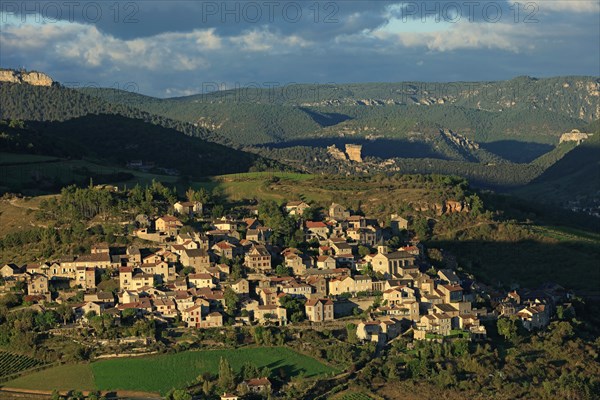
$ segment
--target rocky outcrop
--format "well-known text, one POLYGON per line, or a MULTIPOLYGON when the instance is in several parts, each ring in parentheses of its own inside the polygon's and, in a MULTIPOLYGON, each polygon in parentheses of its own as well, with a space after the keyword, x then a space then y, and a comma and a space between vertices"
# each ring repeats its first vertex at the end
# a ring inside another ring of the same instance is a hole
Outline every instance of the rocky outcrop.
POLYGON ((9 70, 0 70, 0 82, 19 83, 21 82, 19 78, 15 73, 15 71, 9 70))
POLYGON ((449 200, 445 202, 444 207, 444 213, 448 214, 464 212, 468 212, 469 211, 469 207, 465 204, 462 202, 449 200))
POLYGON ((363 162, 361 154, 362 149, 362 145, 350 144, 346 144, 345 149, 346 149, 346 153, 348 157, 351 161, 354 161, 359 163, 363 162))
POLYGON ((359 163, 363 162, 361 154, 362 149, 362 145, 350 144, 346 144, 345 147, 346 152, 345 153, 339 149, 335 145, 327 146, 327 152, 335 159, 345 161, 353 161, 359 163))
POLYGON ((479 144, 457 133, 456 133, 449 129, 444 129, 439 131, 448 141, 456 146, 456 147, 471 150, 476 150, 480 149, 479 144))
POLYGON ((338 149, 335 145, 332 145, 327 147, 327 152, 335 159, 346 161, 347 160, 346 155, 345 153, 338 149))
POLYGON ((559 143, 574 141, 578 144, 587 139, 591 135, 587 133, 583 133, 576 129, 574 129, 570 132, 562 134, 560 138, 559 143))
POLYGON ((448 200, 442 203, 422 203, 414 204, 413 207, 415 211, 425 212, 426 211, 433 211, 436 215, 449 214, 464 212, 469 212, 470 210, 467 204, 461 201, 448 200))
POLYGON ((49 76, 45 74, 40 72, 32 71, 28 72, 24 70, 19 71, 13 70, 8 70, 4 69, 0 71, 0 82, 5 82, 23 84, 23 83, 32 85, 37 86, 51 86, 55 83, 49 76))

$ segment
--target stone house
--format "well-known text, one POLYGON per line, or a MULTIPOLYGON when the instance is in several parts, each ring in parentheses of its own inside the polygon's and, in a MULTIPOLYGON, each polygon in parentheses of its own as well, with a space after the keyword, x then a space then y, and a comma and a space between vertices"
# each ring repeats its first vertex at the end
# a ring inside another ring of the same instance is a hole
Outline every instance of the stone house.
POLYGON ((390 224, 392 231, 393 235, 397 235, 396 236, 400 235, 403 230, 407 230, 408 228, 408 220, 402 217, 397 214, 391 214, 390 219, 390 224))
POLYGON ((316 298, 316 299, 308 299, 305 305, 305 310, 308 320, 312 322, 319 322, 330 321, 334 320, 334 302, 330 299, 322 299, 316 298))
POLYGON ((304 211, 309 208, 310 208, 310 205, 309 205, 303 201, 292 201, 287 203, 284 207, 285 211, 290 215, 303 215, 304 211))
POLYGON ((350 217, 350 213, 347 209, 340 205, 336 203, 332 203, 329 208, 328 210, 328 214, 331 219, 339 221, 345 220, 350 217))
POLYGON ((549 316, 547 311, 548 307, 543 304, 539 304, 526 307, 520 310, 516 315, 520 319, 522 323, 524 328, 530 331, 534 329, 540 329, 546 327, 549 323, 549 316))
POLYGON ((220 257, 224 257, 227 259, 233 259, 236 254, 237 256, 237 246, 229 242, 225 241, 220 241, 212 246, 212 250, 220 257))
POLYGON ((27 281, 27 295, 46 295, 49 291, 49 287, 48 285, 49 281, 47 276, 37 273, 33 273, 27 281))
POLYGON ((196 272, 200 272, 206 268, 210 267, 210 259, 209 255, 207 251, 203 249, 186 249, 181 252, 180 257, 180 261, 183 266, 188 267, 192 267, 196 272))
POLYGON ((254 311, 254 319, 262 324, 267 323, 274 323, 278 325, 285 325, 287 322, 287 311, 285 308, 275 305, 258 305, 254 311))
POLYGON ((223 325, 223 316, 221 313, 217 312, 213 312, 209 314, 202 320, 200 322, 197 326, 199 328, 207 328, 222 327, 223 325))
POLYGON ((174 238, 178 235, 179 231, 183 225, 181 221, 177 218, 173 216, 169 215, 165 215, 156 219, 155 223, 155 227, 157 231, 164 233, 174 238))
POLYGON ((322 255, 317 257, 316 262, 316 267, 319 269, 335 269, 337 265, 336 259, 328 255, 322 255))
POLYGON ((247 390, 252 393, 269 394, 272 392, 272 387, 271 383, 268 378, 265 377, 261 378, 251 379, 243 382, 242 385, 246 386, 247 390))
POLYGON ((188 274, 188 280, 190 287, 198 288, 215 288, 216 286, 213 276, 207 273, 198 273, 194 274, 188 274))
POLYGON ((77 277, 76 280, 76 284, 81 286, 84 289, 92 289, 96 288, 96 267, 85 267, 81 266, 76 268, 77 277))
POLYGON ((329 228, 324 222, 318 221, 305 221, 305 225, 307 232, 306 239, 309 240, 315 238, 318 240, 324 240, 328 238, 329 234, 329 228))
POLYGON ((187 215, 191 217, 195 215, 201 215, 203 211, 203 203, 196 201, 192 202, 188 201, 183 202, 179 201, 174 204, 174 209, 178 214, 187 215))
POLYGON ((243 278, 239 278, 238 280, 234 281, 231 285, 232 290, 235 291, 238 295, 246 297, 249 296, 250 290, 249 283, 247 279, 243 278))
POLYGON ((372 257, 371 263, 374 271, 379 272, 387 276, 404 276, 410 273, 417 273, 418 269, 415 264, 416 257, 410 253, 401 251, 392 252, 388 252, 387 246, 378 246, 378 253, 372 257))
POLYGON ((264 245, 254 245, 249 252, 245 255, 245 264, 247 268, 257 271, 271 271, 271 255, 267 249, 264 245))

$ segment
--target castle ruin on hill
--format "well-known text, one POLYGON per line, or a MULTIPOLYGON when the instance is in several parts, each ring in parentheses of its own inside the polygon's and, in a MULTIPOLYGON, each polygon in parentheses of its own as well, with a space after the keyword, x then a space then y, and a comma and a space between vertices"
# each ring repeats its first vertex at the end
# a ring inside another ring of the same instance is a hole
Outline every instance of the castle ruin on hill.
POLYGON ((565 133, 561 135, 559 142, 559 144, 564 142, 573 141, 577 142, 578 145, 582 143, 584 140, 588 139, 591 134, 581 132, 577 129, 573 129, 571 132, 565 133))

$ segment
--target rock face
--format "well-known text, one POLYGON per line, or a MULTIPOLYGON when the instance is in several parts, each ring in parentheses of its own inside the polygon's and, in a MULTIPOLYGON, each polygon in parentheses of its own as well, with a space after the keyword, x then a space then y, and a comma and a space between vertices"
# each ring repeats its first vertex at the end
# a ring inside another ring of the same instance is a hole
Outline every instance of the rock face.
POLYGON ((362 145, 350 144, 346 144, 345 149, 346 149, 346 153, 349 159, 356 162, 361 163, 362 161, 361 153, 362 149, 362 145))
POLYGON ((15 71, 9 70, 0 70, 0 82, 19 83, 20 83, 20 78, 16 75, 15 71))
POLYGON ((340 160, 347 160, 346 155, 334 145, 330 145, 332 146, 328 146, 327 149, 328 153, 334 158, 340 160))
POLYGON ((562 134, 560 138, 559 143, 561 143, 571 141, 576 141, 578 145, 579 144, 590 136, 590 134, 580 132, 579 130, 575 129, 574 128, 571 132, 562 134))
POLYGON ((0 71, 0 82, 4 82, 15 83, 23 84, 24 83, 36 86, 51 86, 55 83, 49 76, 45 74, 40 72, 32 71, 28 72, 23 70, 24 71, 8 70, 4 69, 0 71))
POLYGON ((358 163, 362 163, 361 150, 362 152, 362 145, 350 144, 345 144, 345 153, 343 152, 334 145, 328 146, 327 149, 328 153, 334 158, 339 160, 348 161, 353 161, 358 163))
POLYGON ((457 147, 472 150, 479 150, 479 144, 475 142, 468 139, 460 134, 456 133, 449 129, 443 129, 439 131, 443 136, 457 147))
POLYGON ((443 203, 421 203, 413 204, 414 210, 422 212, 427 211, 434 211, 439 217, 443 214, 449 214, 465 212, 471 211, 466 203, 459 201, 448 200, 443 203))

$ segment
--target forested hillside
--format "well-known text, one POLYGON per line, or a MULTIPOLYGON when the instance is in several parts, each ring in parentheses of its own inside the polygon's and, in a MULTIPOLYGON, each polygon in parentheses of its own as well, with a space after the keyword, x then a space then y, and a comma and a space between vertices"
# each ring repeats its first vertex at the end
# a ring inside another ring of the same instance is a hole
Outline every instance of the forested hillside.
POLYGON ((421 127, 451 129, 479 142, 492 142, 511 139, 539 143, 556 143, 559 135, 567 129, 598 118, 600 85, 594 77, 562 77, 543 79, 520 77, 509 81, 436 83, 411 82, 326 85, 297 85, 268 89, 245 88, 171 99, 156 99, 110 89, 86 89, 88 94, 123 104, 134 106, 152 113, 184 121, 207 124, 223 135, 243 144, 254 144, 343 135, 360 137, 380 135, 386 138, 404 137, 421 127), (245 114, 254 115, 241 122, 237 117, 245 114), (287 120, 295 123, 277 123, 287 120))
MULTIPOLYGON (((564 147, 573 149, 570 151, 566 151, 564 155, 553 163, 547 161, 545 170, 528 185, 516 191, 517 194, 530 198, 538 198, 551 203, 558 204, 571 209, 595 213, 600 212, 600 124, 598 120, 587 127, 588 132, 594 134, 577 147, 573 142, 561 144, 557 149, 564 147)), ((541 158, 535 161, 541 163, 541 158)))
POLYGON ((49 87, 35 86, 24 84, 0 83, 0 119, 11 119, 29 121, 63 121, 92 114, 113 114, 140 120, 167 128, 173 129, 191 136, 226 144, 222 137, 214 134, 208 130, 185 122, 173 120, 168 118, 151 114, 132 107, 117 103, 112 103, 100 98, 89 96, 79 91, 63 87, 58 85, 49 87))
POLYGON ((557 145, 560 136, 574 128, 590 131, 587 121, 597 115, 599 92, 597 79, 585 77, 564 77, 540 79, 522 77, 504 82, 429 84, 414 82, 390 84, 300 85, 268 90, 244 89, 168 99, 160 99, 112 89, 67 89, 59 86, 45 87, 0 83, 0 104, 3 118, 31 121, 64 121, 92 114, 116 115, 126 117, 120 123, 109 117, 109 125, 92 126, 92 121, 105 120, 86 117, 73 122, 46 126, 28 123, 33 146, 16 148, 4 143, 5 150, 26 153, 77 157, 81 154, 121 166, 131 159, 155 158, 156 164, 190 177, 247 170, 258 158, 223 148, 177 139, 181 146, 171 143, 167 152, 165 135, 181 132, 201 139, 239 148, 274 161, 259 161, 259 170, 282 163, 300 171, 363 176, 374 173, 431 173, 460 175, 479 187, 501 190, 519 190, 522 195, 538 195, 566 206, 578 196, 588 204, 599 196, 595 187, 578 183, 595 176, 593 161, 579 167, 576 161, 592 159, 595 152, 581 154, 588 146, 578 148, 572 141, 557 145), (145 142, 140 131, 148 128, 132 120, 159 126, 160 145, 148 146, 141 152, 117 146, 123 139, 130 146, 145 142), (346 144, 362 144, 363 163, 355 163, 335 158, 325 149, 332 144, 343 150, 346 144), (109 140, 100 140, 107 133, 109 140))
POLYGON ((99 175, 92 170, 93 166, 74 164, 74 160, 84 160, 105 166, 105 173, 113 174, 105 178, 110 182, 131 179, 131 171, 123 171, 130 162, 139 166, 133 168, 164 175, 176 176, 180 179, 196 179, 217 174, 242 172, 274 167, 275 163, 252 154, 188 136, 173 129, 114 114, 90 115, 64 121, 24 122, 0 122, 0 152, 12 155, 13 161, 4 156, 1 164, 0 185, 10 190, 17 190, 29 182, 39 188, 51 182, 50 188, 69 183, 80 183, 99 175), (38 167, 25 174, 23 167, 33 164, 38 167), (20 170, 21 178, 16 180, 14 176, 14 169, 20 170), (69 160, 69 164, 60 168, 61 160, 69 160), (54 156, 41 159, 32 156, 54 156))

